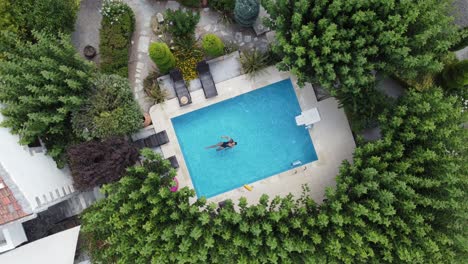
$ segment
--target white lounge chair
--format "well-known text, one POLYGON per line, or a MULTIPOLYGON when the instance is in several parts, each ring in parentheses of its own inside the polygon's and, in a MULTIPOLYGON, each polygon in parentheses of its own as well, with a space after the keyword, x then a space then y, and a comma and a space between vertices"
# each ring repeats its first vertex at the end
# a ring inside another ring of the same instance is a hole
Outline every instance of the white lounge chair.
POLYGON ((312 127, 312 125, 320 121, 321 119, 320 115, 317 108, 312 108, 301 113, 301 115, 295 117, 296 123, 299 126, 303 125, 308 129, 312 127))

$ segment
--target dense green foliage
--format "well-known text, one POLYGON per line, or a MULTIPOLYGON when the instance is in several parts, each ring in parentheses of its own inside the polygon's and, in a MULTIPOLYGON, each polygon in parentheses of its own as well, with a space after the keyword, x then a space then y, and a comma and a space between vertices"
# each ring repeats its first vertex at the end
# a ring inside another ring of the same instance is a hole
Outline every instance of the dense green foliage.
POLYGON ((134 99, 133 94, 127 79, 116 75, 101 75, 94 80, 94 88, 87 101, 80 110, 75 112, 72 119, 73 129, 76 135, 85 140, 89 140, 95 138, 100 138, 102 139, 114 136, 126 136, 139 130, 142 126, 143 119, 141 111, 137 103, 134 99))
POLYGON ((209 6, 213 9, 221 13, 221 21, 226 24, 229 24, 233 22, 233 17, 235 6, 236 0, 219 0, 215 1, 209 1, 209 6))
POLYGON ((209 1, 209 6, 214 9, 220 12, 222 12, 233 13, 235 6, 236 0, 219 0, 217 1, 209 1))
POLYGON ((454 105, 454 98, 446 98, 438 88, 421 93, 411 91, 404 97, 396 108, 381 118, 383 139, 357 147, 353 164, 344 163, 337 178, 337 188, 327 190, 327 200, 319 207, 304 193, 301 199, 295 201, 291 196, 270 200, 264 195, 258 204, 248 206, 245 199, 241 199, 236 209, 232 201, 227 201, 224 207, 216 210, 217 206, 212 204, 206 205, 204 198, 191 203, 194 192, 186 187, 172 194, 168 189, 169 183, 174 174, 168 163, 150 153, 144 155, 148 158, 143 165, 131 168, 122 180, 104 188, 107 198, 97 203, 84 214, 82 229, 87 237, 93 258, 98 261, 124 263, 254 263, 450 263, 466 254, 466 209, 467 167, 466 130, 460 127, 461 109, 454 105))
POLYGON ((209 1, 209 6, 214 9, 220 12, 224 13, 228 13, 230 14, 234 12, 234 11, 236 0, 218 0, 216 1, 209 1))
POLYGON ((59 33, 71 33, 73 30, 76 17, 79 6, 79 1, 75 0, 23 0, 19 1, 9 0, 0 0, 0 30, 10 30, 19 34, 20 37, 26 40, 34 40, 33 31, 41 31, 56 35, 59 33))
POLYGON ((78 144, 73 146, 68 149, 67 154, 72 175, 74 187, 79 190, 87 190, 103 184, 114 182, 120 179, 125 172, 127 167, 135 165, 139 155, 138 150, 129 142, 123 138, 110 138, 103 141, 90 141, 78 144))
POLYGON ((181 38, 190 37, 194 35, 196 27, 200 19, 200 14, 197 12, 177 10, 175 11, 169 9, 166 11, 165 18, 169 24, 168 31, 173 37, 177 38, 181 38))
POLYGON ((443 71, 441 75, 444 88, 451 93, 461 96, 463 101, 464 100, 468 99, 468 60, 462 60, 464 61, 457 62, 446 66, 443 71))
POLYGON ((258 16, 260 8, 260 5, 259 0, 236 0, 235 4, 234 13, 234 17, 236 22, 240 25, 244 27, 251 27, 254 23, 258 16))
POLYGON ((335 0, 329 1, 309 0, 263 0, 263 4, 271 18, 266 24, 276 31, 276 40, 272 49, 281 56, 282 60, 278 65, 279 70, 289 70, 298 76, 299 85, 305 82, 319 83, 340 99, 351 96, 358 105, 353 109, 367 109, 363 118, 370 119, 371 109, 378 107, 369 105, 379 100, 368 100, 368 94, 372 93, 375 80, 374 71, 382 71, 386 74, 398 76, 405 80, 425 79, 420 77, 438 73, 443 67, 442 59, 453 44, 459 40, 457 27, 453 23, 453 18, 448 15, 451 0, 401 1, 378 0, 374 1, 347 1, 335 0))
POLYGON ((220 38, 214 34, 207 34, 203 37, 202 44, 203 48, 205 51, 207 55, 215 57, 220 56, 224 54, 224 44, 220 38))
POLYGON ((135 24, 133 11, 129 6, 119 1, 109 1, 104 1, 102 10, 103 16, 100 33, 100 46, 99 50, 100 54, 100 68, 103 73, 113 74, 117 74, 123 77, 128 77, 128 71, 129 49, 135 24))
POLYGON ((149 49, 149 55, 150 57, 157 66, 161 74, 164 74, 168 72, 175 67, 175 58, 168 46, 164 43, 154 42, 156 43, 151 43, 149 49))
POLYGON ((1 110, 6 119, 1 125, 11 128, 11 132, 20 136, 20 143, 25 145, 35 142, 39 136, 46 146, 48 154, 56 160, 59 167, 63 166, 64 162, 63 156, 66 146, 75 140, 71 128, 70 115, 83 104, 90 85, 90 80, 95 69, 93 65, 81 59, 69 41, 69 36, 62 36, 58 39, 42 33, 33 33, 35 44, 20 41, 15 33, 1 32, 0 39, 0 54, 2 54, 2 61, 0 65, 0 102, 5 106, 1 110))
POLYGON ((179 0, 180 3, 185 6, 195 8, 200 7, 200 0, 179 0))

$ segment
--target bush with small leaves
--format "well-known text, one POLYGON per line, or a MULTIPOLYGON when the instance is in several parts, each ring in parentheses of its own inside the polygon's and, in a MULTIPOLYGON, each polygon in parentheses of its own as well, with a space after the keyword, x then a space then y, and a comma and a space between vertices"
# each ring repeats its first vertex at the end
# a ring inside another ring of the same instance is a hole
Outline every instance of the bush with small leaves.
POLYGON ((167 45, 164 43, 156 42, 151 44, 149 48, 149 55, 150 57, 157 66, 161 74, 165 74, 175 67, 175 60, 174 56, 167 45))
POLYGON ((173 11, 169 9, 166 11, 165 18, 168 24, 167 30, 173 37, 178 38, 188 37, 194 35, 196 26, 200 19, 200 15, 198 12, 186 11, 179 10, 173 11))
POLYGON ((224 51, 224 44, 220 38, 214 34, 208 34, 203 37, 202 44, 203 48, 208 55, 214 57, 220 56, 223 55, 224 51))
POLYGON ((75 112, 72 117, 73 128, 76 135, 85 140, 97 138, 106 138, 114 136, 124 136, 135 132, 142 127, 142 114, 138 104, 135 100, 127 79, 116 75, 100 75, 94 82, 94 88, 92 92, 89 96, 89 100, 80 110, 75 112))

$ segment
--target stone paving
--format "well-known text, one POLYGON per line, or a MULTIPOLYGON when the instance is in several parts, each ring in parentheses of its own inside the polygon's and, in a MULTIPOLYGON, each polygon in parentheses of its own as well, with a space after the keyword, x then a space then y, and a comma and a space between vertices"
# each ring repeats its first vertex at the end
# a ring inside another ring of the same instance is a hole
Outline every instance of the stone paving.
POLYGON ((82 0, 80 4, 80 8, 75 25, 75 30, 71 36, 72 42, 74 46, 84 58, 83 52, 84 46, 90 45, 94 47, 97 51, 97 55, 92 59, 95 63, 99 63, 99 33, 101 26, 102 15, 100 14, 99 10, 102 4, 102 0, 82 0))

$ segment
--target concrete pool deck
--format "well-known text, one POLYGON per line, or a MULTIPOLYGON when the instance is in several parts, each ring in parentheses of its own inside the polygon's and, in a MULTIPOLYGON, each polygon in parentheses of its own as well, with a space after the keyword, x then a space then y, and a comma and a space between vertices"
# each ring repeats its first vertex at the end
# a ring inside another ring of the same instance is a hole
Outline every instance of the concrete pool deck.
POLYGON ((296 77, 288 72, 280 72, 274 67, 269 67, 259 76, 252 79, 245 74, 216 84, 218 96, 206 100, 202 89, 191 92, 192 104, 180 108, 177 98, 170 99, 161 104, 154 105, 150 110, 150 114, 153 121, 153 127, 157 133, 166 129, 170 142, 160 147, 165 158, 175 155, 181 167, 177 170, 177 177, 181 188, 187 186, 194 189, 189 173, 172 124, 171 118, 223 101, 285 79, 290 78, 297 96, 302 112, 317 106, 321 119, 309 132, 317 154, 318 160, 249 184, 254 188, 249 192, 243 186, 207 199, 211 202, 218 202, 228 199, 236 201, 241 197, 246 197, 249 203, 257 203, 262 194, 266 194, 271 197, 278 196, 285 196, 290 193, 297 197, 301 195, 303 185, 307 184, 310 189, 310 195, 319 204, 324 198, 325 188, 329 186, 335 186, 335 177, 343 160, 352 160, 355 144, 347 119, 343 110, 338 108, 338 102, 332 97, 317 103, 313 87, 309 84, 302 88, 297 87, 296 77))

